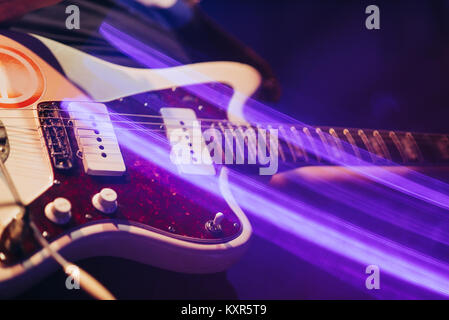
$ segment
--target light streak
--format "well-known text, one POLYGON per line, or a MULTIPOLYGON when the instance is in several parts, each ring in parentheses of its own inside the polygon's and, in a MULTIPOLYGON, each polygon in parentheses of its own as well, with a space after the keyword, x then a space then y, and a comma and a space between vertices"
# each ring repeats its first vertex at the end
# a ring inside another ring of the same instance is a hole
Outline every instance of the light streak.
MULTIPOLYGON (((356 270, 354 265, 340 266, 329 262, 335 261, 315 256, 312 252, 300 252, 294 248, 309 242, 333 254, 362 265, 376 264, 386 273, 407 283, 444 296, 449 296, 449 266, 446 262, 435 258, 436 250, 431 247, 424 248, 427 252, 417 251, 413 244, 404 245, 390 239, 387 235, 381 236, 377 232, 369 230, 341 218, 341 212, 331 208, 322 209, 307 204, 251 179, 234 173, 231 182, 232 188, 242 207, 254 220, 264 222, 255 229, 257 233, 280 246, 332 273, 363 274, 363 270, 356 270), (266 231, 276 229, 280 231, 279 237, 266 231), (286 244, 282 239, 290 239, 286 244)), ((395 194, 372 187, 376 194, 385 193, 396 205, 365 196, 354 199, 350 197, 353 190, 340 186, 321 191, 325 196, 370 216, 396 226, 415 233, 424 238, 449 243, 447 232, 437 236, 431 232, 436 229, 432 224, 432 218, 441 218, 449 207, 449 185, 405 167, 405 176, 384 169, 370 170, 371 163, 363 163, 359 166, 354 166, 355 159, 353 155, 347 153, 343 159, 331 157, 321 145, 317 151, 321 157, 391 189, 395 194), (428 220, 407 212, 400 212, 401 223, 395 221, 394 213, 398 211, 398 207, 409 205, 405 196, 396 196, 401 193, 422 202, 419 206, 430 215, 428 220)), ((114 35, 115 30, 105 25, 101 29, 102 33, 121 50, 142 63, 149 62, 149 67, 168 67, 180 64, 175 61, 133 39, 122 32, 114 35)), ((174 173, 176 168, 167 162, 166 149, 162 147, 161 138, 148 132, 143 135, 137 135, 131 131, 126 132, 120 137, 127 140, 127 147, 148 160, 174 173)), ((256 123, 287 123, 300 127, 309 127, 254 100, 249 100, 246 112, 246 120, 256 123)), ((225 108, 225 101, 229 101, 229 89, 223 86, 223 93, 205 86, 202 90, 196 90, 196 94, 220 107, 225 108)), ((201 176, 185 176, 186 184, 191 183, 217 195, 219 191, 209 188, 213 178, 201 176)), ((401 297, 417 298, 424 295, 423 291, 408 292, 406 288, 396 286, 390 289, 401 297)), ((360 154, 366 154, 365 150, 359 149, 360 154)), ((398 166, 392 162, 390 166, 398 166)), ((296 143, 291 138, 290 143, 296 143)), ((315 145, 320 146, 319 140, 315 145)))

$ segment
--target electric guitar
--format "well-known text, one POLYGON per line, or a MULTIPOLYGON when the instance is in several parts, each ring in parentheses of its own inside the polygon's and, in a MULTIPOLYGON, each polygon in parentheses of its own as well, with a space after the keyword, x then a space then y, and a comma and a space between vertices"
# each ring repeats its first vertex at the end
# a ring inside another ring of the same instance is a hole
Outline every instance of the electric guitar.
MULTIPOLYGON (((218 164, 216 155, 204 153, 211 140, 202 135, 207 129, 214 129, 226 136, 226 132, 237 135, 244 129, 261 128, 245 118, 244 104, 259 88, 261 77, 256 70, 246 65, 232 62, 210 62, 159 69, 137 69, 115 65, 43 37, 5 32, 0 38, 0 146, 1 158, 9 172, 29 215, 53 249, 72 259, 94 256, 119 256, 178 272, 199 273, 217 272, 227 269, 244 253, 251 235, 251 225, 229 188, 228 171, 240 168, 236 160, 237 146, 233 146, 229 157, 224 153, 219 156, 225 160, 218 164), (190 162, 178 163, 171 157, 174 145, 171 136, 176 132, 189 156, 190 162), (192 127, 200 122, 200 134, 192 127)), ((334 161, 344 163, 387 165, 395 162, 404 165, 449 164, 449 141, 447 135, 432 135, 376 130, 301 127, 295 124, 270 124, 278 130, 278 142, 267 137, 263 145, 272 152, 274 147, 282 169, 309 165, 327 165, 334 161)), ((49 273, 56 265, 31 236, 24 235, 18 238, 10 224, 21 213, 5 181, 0 182, 0 226, 2 230, 0 241, 0 295, 14 295, 49 273)), ((242 139, 247 149, 244 160, 261 148, 250 139, 242 139)), ((264 164, 256 163, 258 170, 264 164)))

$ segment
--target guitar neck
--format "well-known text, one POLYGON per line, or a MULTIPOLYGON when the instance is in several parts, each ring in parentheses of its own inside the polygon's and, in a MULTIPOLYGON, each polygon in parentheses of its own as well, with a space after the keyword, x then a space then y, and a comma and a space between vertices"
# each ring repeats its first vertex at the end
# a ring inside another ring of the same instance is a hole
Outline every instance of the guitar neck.
MULTIPOLYGON (((449 165, 449 134, 435 134, 367 129, 298 126, 286 125, 264 127, 268 129, 277 129, 278 137, 277 147, 279 163, 292 164, 296 166, 319 165, 362 165, 366 164, 383 165, 390 165, 394 163, 409 166, 449 165)), ((258 127, 249 127, 231 126, 235 137, 249 129, 257 132, 258 127)), ((248 155, 258 149, 256 140, 247 139, 244 144, 248 149, 248 155)), ((215 128, 221 131, 232 129, 229 124, 224 126, 220 124, 215 128)), ((265 140, 269 142, 268 135, 263 134, 265 140)))
POLYGON ((291 127, 279 127, 279 157, 283 162, 304 163, 304 165, 333 164, 346 163, 354 165, 367 163, 379 165, 387 165, 393 163, 410 166, 443 165, 449 165, 449 137, 445 134, 433 134, 409 132, 365 129, 321 127, 291 127))

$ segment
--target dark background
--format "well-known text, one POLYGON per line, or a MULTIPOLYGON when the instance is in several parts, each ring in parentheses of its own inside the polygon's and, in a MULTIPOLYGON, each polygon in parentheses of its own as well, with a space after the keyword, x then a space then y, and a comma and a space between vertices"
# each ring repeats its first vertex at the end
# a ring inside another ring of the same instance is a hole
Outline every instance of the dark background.
POLYGON ((449 94, 447 87, 449 76, 449 1, 430 0, 350 1, 311 0, 289 1, 203 1, 203 8, 228 30, 253 48, 269 62, 280 80, 283 91, 282 98, 277 108, 306 123, 317 125, 338 125, 360 127, 379 127, 418 130, 444 130, 448 128, 447 122, 449 94), (366 30, 365 25, 365 8, 371 4, 379 5, 381 14, 381 30, 366 30))
MULTIPOLYGON (((303 122, 315 125, 403 129, 418 131, 447 131, 449 92, 447 88, 449 77, 449 1, 437 0, 407 1, 340 1, 318 0, 281 1, 243 0, 204 0, 200 6, 227 30, 252 48, 269 62, 280 81, 283 92, 280 102, 271 105, 303 122), (370 4, 379 5, 381 13, 381 30, 366 30, 365 25, 365 7, 370 4)), ((115 258, 97 258, 81 261, 80 265, 104 283, 118 298, 193 299, 228 298, 259 299, 370 298, 363 285, 356 289, 255 235, 246 255, 226 273, 202 276, 178 274, 115 258)), ((65 275, 58 271, 18 298, 87 298, 83 292, 65 290, 65 275)))

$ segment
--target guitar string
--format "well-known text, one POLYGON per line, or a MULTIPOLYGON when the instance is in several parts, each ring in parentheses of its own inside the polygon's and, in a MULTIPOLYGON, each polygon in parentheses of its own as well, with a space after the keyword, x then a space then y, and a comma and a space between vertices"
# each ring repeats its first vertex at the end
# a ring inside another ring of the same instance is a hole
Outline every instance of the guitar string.
MULTIPOLYGON (((48 120, 52 119, 57 120, 65 120, 68 122, 78 121, 91 122, 93 127, 78 127, 73 124, 48 124, 42 123, 38 126, 29 128, 22 126, 7 125, 8 129, 12 127, 27 129, 36 129, 42 127, 64 127, 91 130, 104 130, 105 128, 98 127, 93 124, 102 123, 116 123, 138 125, 152 125, 160 127, 161 129, 143 128, 134 129, 122 127, 114 127, 114 129, 124 130, 122 129, 144 131, 146 130, 159 132, 164 130, 162 128, 168 126, 162 122, 141 121, 125 120, 92 119, 65 117, 40 117, 36 116, 30 117, 6 116, 4 117, 0 117, 0 119, 30 119, 48 120)), ((257 128, 257 125, 237 125, 228 120, 226 120, 199 118, 200 122, 214 122, 231 125, 237 130, 243 127, 250 128, 257 128)), ((193 124, 186 124, 181 118, 173 117, 165 117, 169 120, 176 119, 176 120, 180 119, 184 127, 193 128, 193 124)), ((200 128, 214 128, 219 129, 213 124, 201 124, 200 128)), ((119 114, 100 113, 102 114, 114 116, 119 114)), ((155 116, 153 117, 162 119, 164 117, 155 116)), ((122 114, 126 116, 130 114, 122 114)), ((141 115, 133 115, 137 117, 141 115)))
MULTIPOLYGON (((105 136, 101 135, 101 141, 97 144, 90 143, 85 146, 93 148, 98 147, 101 151, 94 152, 93 150, 84 150, 79 155, 76 151, 74 155, 83 160, 83 155, 88 154, 100 155, 103 153, 106 155, 104 157, 117 155, 122 153, 120 152, 113 152, 113 148, 111 151, 109 148, 109 141, 116 139, 112 136, 105 136), (100 148, 101 145, 104 149, 100 148)), ((317 153, 312 151, 303 149, 304 145, 300 145, 302 155, 305 151, 310 157, 317 153)), ((23 148, 27 145, 35 145, 37 141, 20 141, 20 144, 24 144, 23 148)), ((78 138, 97 138, 100 136, 94 135, 77 135, 78 138)), ((121 128, 125 130, 144 131, 155 132, 156 130, 136 129, 131 129, 121 128)), ((11 138, 15 138, 19 137, 15 134, 11 134, 11 138)), ((245 146, 249 147, 249 141, 245 141, 245 146)), ((280 150, 282 148, 282 144, 280 142, 279 146, 280 150)), ((366 149, 357 145, 356 146, 357 148, 366 149)), ((157 130, 159 132, 164 133, 164 130, 157 130)), ((443 158, 443 162, 445 163, 448 161, 443 158)), ((169 143, 165 146, 169 149, 169 143)), ((304 162, 310 162, 307 158, 304 162)), ((361 159, 361 156, 355 156, 361 159)), ((39 129, 33 129, 36 131, 39 129)), ((322 162, 319 159, 318 162, 322 162)), ((420 139, 418 142, 421 143, 420 139)), ((24 135, 20 135, 23 137, 24 135)))
MULTIPOLYGON (((71 124, 44 124, 31 128, 15 126, 19 129, 38 131, 41 128, 64 127, 80 130, 93 130, 98 136, 100 130, 104 131, 105 128, 95 126, 89 127, 77 127, 70 122, 75 121, 88 121, 94 124, 103 122, 108 123, 120 123, 133 125, 135 128, 131 128, 112 126, 113 130, 122 130, 148 133, 149 131, 154 133, 158 132, 162 133, 166 132, 164 123, 145 121, 119 120, 84 119, 62 117, 26 117, 8 116, 0 118, 25 119, 42 119, 46 120, 50 119, 65 120, 71 124), (137 125, 156 125, 160 127, 158 129, 138 127, 137 125)), ((261 124, 257 126, 251 125, 236 125, 227 120, 209 119, 203 119, 207 122, 213 122, 218 121, 218 124, 222 123, 223 124, 231 125, 230 129, 234 130, 233 135, 235 136, 241 133, 242 127, 259 129, 261 124)), ((73 113, 91 114, 100 114, 114 116, 125 115, 139 117, 147 117, 161 119, 165 118, 161 116, 142 114, 117 113, 95 112, 91 112, 73 111, 73 113)), ((418 136, 415 134, 414 139, 421 144, 425 140, 430 136, 435 135, 442 137, 447 137, 445 134, 426 134, 427 137, 423 136, 418 136)), ((382 130, 365 129, 365 131, 375 131, 379 132, 381 137, 385 137, 392 131, 382 130)), ((212 128, 222 131, 222 129, 218 127, 217 128, 214 123, 210 125, 201 125, 201 129, 212 128)), ((97 136, 91 135, 76 136, 90 138, 97 136)), ((181 119, 175 117, 167 117, 164 119, 181 119)), ((38 109, 26 109, 21 111, 33 111, 38 109)), ((297 128, 290 124, 286 124, 292 128, 297 128)), ((187 126, 181 120, 180 122, 183 126, 187 126)), ((56 111, 61 111, 60 109, 51 109, 56 111)), ((282 124, 278 124, 279 128, 282 128, 282 124)), ((14 126, 7 126, 8 128, 12 128, 14 126)), ((47 111, 52 110, 50 109, 44 109, 47 111)), ((194 126, 187 125, 189 128, 194 126)), ((288 137, 285 141, 289 142, 288 137)), ((13 110, 11 109, 2 109, 5 110, 13 110)), ((103 138, 109 138, 104 136, 102 135, 103 138)))
MULTIPOLYGON (((161 122, 142 121, 124 120, 110 120, 106 119, 102 120, 96 119, 74 118, 70 118, 64 117, 65 118, 53 117, 43 117, 38 119, 54 119, 58 120, 77 121, 82 121, 94 123, 130 123, 137 124, 158 125, 164 125, 165 127, 165 124, 161 122)), ((181 118, 165 118, 168 119, 175 119, 177 120, 181 118)), ((227 121, 223 121, 223 123, 230 122, 226 120, 227 121)), ((185 122, 185 118, 184 121, 182 119, 181 121, 185 122)), ((199 120, 203 123, 204 121, 199 120)), ((182 125, 186 125, 185 123, 182 125)))
MULTIPOLYGON (((112 136, 107 136, 101 135, 101 142, 99 143, 105 148, 103 152, 107 155, 112 155, 119 154, 119 152, 113 152, 108 149, 110 148, 107 148, 108 144, 108 140, 106 139, 114 139, 114 137, 112 136)), ((116 128, 118 129, 129 130, 133 131, 154 132, 160 132, 164 134, 165 130, 150 130, 142 128, 116 128)), ((100 136, 96 135, 77 135, 78 138, 96 138, 100 137, 100 136)), ((98 154, 98 152, 85 151, 81 154, 98 154)), ((16 133, 11 135, 12 139, 17 137, 16 133)), ((99 147, 99 145, 95 144, 89 144, 89 146, 95 146, 99 147)), ((89 130, 93 130, 95 129, 89 128, 84 128, 89 130)), ((29 144, 34 144, 35 142, 30 141, 29 144)), ((76 155, 81 158, 83 157, 77 154, 76 155)), ((247 145, 247 141, 245 141, 245 145, 247 145)), ((39 129, 32 129, 36 131, 39 129)), ((281 148, 281 145, 278 146, 281 148)))
MULTIPOLYGON (((145 132, 166 132, 166 130, 162 128, 157 129, 155 128, 131 128, 115 126, 108 128, 95 126, 87 127, 79 127, 74 125, 66 124, 41 124, 43 125, 30 126, 30 127, 11 125, 6 125, 7 129, 20 129, 33 131, 37 131, 41 128, 68 128, 80 130, 86 130, 102 132, 110 130, 138 131, 145 132)), ((220 128, 215 126, 204 126, 204 125, 198 128, 203 129, 207 129, 211 128, 216 129, 220 131, 220 128)), ((160 127, 164 127, 167 125, 156 123, 152 124, 160 127)), ((233 130, 238 131, 238 128, 242 127, 240 126, 237 128, 232 128, 233 130)), ((134 124, 134 122, 130 121, 129 124, 134 124)), ((189 128, 193 128, 192 126, 188 126, 189 128)), ((248 128, 253 128, 252 126, 248 128)))
MULTIPOLYGON (((164 123, 140 121, 124 120, 114 120, 88 119, 64 117, 40 117, 36 116, 30 117, 7 116, 5 117, 0 117, 0 119, 51 119, 73 121, 92 121, 95 123, 110 122, 115 123, 151 125, 159 126, 160 128, 167 127, 164 123)), ((121 113, 90 112, 83 111, 71 111, 72 113, 108 115, 113 117, 116 116, 144 117, 158 119, 164 119, 162 116, 143 114, 121 113)), ((261 122, 256 125, 252 125, 248 124, 244 125, 237 125, 228 120, 222 119, 198 118, 196 119, 202 122, 215 122, 233 126, 231 129, 235 129, 238 130, 244 127, 257 129, 258 127, 265 128, 260 125, 265 123, 261 122)), ((143 131, 147 130, 156 132, 160 132, 165 130, 149 129, 150 128, 132 129, 114 127, 114 129, 124 130, 123 129, 138 131, 143 131)), ((289 123, 275 123, 280 128, 284 126, 296 129, 296 126, 289 123)), ((381 134, 382 138, 387 138, 391 130, 376 130, 381 134)), ((443 137, 447 134, 439 133, 426 133, 424 134, 429 137, 436 136, 443 137)), ((201 128, 211 128, 220 129, 211 124, 209 125, 201 125, 201 128)), ((169 119, 183 120, 182 118, 174 117, 165 117, 165 119, 169 119)), ((19 111, 34 111, 39 109, 33 108, 31 109, 25 109, 19 111)), ((14 109, 2 109, 0 112, 5 111, 18 111, 14 109)), ((44 109, 47 111, 61 111, 61 109, 44 109)), ((42 126, 50 127, 53 126, 59 126, 61 125, 47 124, 42 126)), ((421 140, 426 138, 417 136, 413 138, 421 140)), ((364 129, 365 132, 373 131, 376 129, 364 129)), ((73 125, 65 125, 65 127, 73 128, 73 125)), ((407 132, 393 131, 396 133, 405 133, 407 132)), ((86 128, 84 129, 95 130, 95 128, 86 128)))
MULTIPOLYGON (((57 108, 51 109, 42 109, 32 108, 30 109, 25 109, 21 110, 13 109, 0 109, 0 114, 4 111, 14 111, 18 112, 27 111, 34 111, 38 110, 43 111, 52 111, 67 112, 79 114, 100 115, 108 115, 113 117, 126 116, 133 117, 152 118, 156 119, 183 120, 186 118, 178 117, 165 117, 157 115, 153 115, 133 113, 100 112, 82 111, 70 111, 58 109, 57 108)), ((56 116, 52 117, 46 117, 32 116, 28 117, 20 116, 0 116, 0 119, 50 119, 73 120, 86 120, 100 122, 121 122, 116 120, 107 120, 83 118, 59 117, 56 116)), ((233 122, 226 119, 206 118, 196 118, 196 120, 200 120, 202 122, 214 122, 234 125, 233 122)), ((294 126, 290 123, 276 122, 277 126, 283 125, 291 127, 294 126)), ((258 121, 258 124, 268 125, 274 123, 268 122, 258 121)), ((135 123, 135 121, 129 120, 130 123, 135 123)), ((158 122, 153 124, 159 124, 158 122)))
MULTIPOLYGON (((142 121, 124 120, 108 120, 64 117, 44 117, 34 116, 30 117, 16 116, 0 116, 0 119, 51 119, 73 121, 84 121, 102 122, 142 124, 150 125, 167 126, 163 123, 142 121)), ((183 120, 186 118, 174 117, 165 117, 154 115, 142 114, 120 113, 90 112, 80 111, 69 111, 73 113, 90 114, 108 115, 113 117, 116 116, 145 117, 157 119, 183 120)), ((199 120, 202 122, 216 122, 231 125, 238 127, 256 127, 263 124, 269 125, 272 123, 266 122, 259 122, 254 125, 247 124, 239 125, 225 119, 198 118, 195 120, 199 120)), ((298 126, 290 123, 278 122, 275 125, 279 127, 283 126, 291 128, 305 127, 316 128, 313 126, 298 126)), ((443 136, 447 134, 442 133, 421 133, 417 132, 413 134, 424 134, 428 136, 443 136)), ((389 134, 391 130, 384 129, 382 130, 377 130, 381 134, 389 134)), ((19 111, 15 109, 0 109, 0 114, 4 111, 19 111)), ((28 109, 20 110, 20 112, 25 111, 33 111, 38 109, 34 108, 32 109, 28 109)), ((407 131, 393 131, 396 133, 407 133, 407 131)), ((365 131, 374 131, 377 129, 362 129, 365 131)), ((44 109, 46 110, 62 111, 59 109, 44 109)), ((73 125, 66 125, 66 127, 73 127, 73 125)), ((322 128, 327 128, 327 126, 318 126, 322 128)), ((52 125, 47 124, 46 126, 51 127, 52 125)), ((334 127, 334 129, 340 129, 342 128, 334 127)), ((353 130, 360 130, 357 128, 353 128, 353 130)), ((213 127, 213 124, 208 126, 213 127)))
MULTIPOLYGON (((52 117, 43 117, 35 116, 31 117, 15 116, 0 116, 0 119, 45 119, 65 120, 80 121, 103 122, 118 122, 127 123, 125 122, 134 123, 141 123, 146 124, 144 123, 157 124, 163 124, 158 122, 150 122, 127 120, 117 120, 101 119, 83 118, 61 117, 54 116, 52 117)), ((198 120, 204 122, 214 122, 229 123, 233 123, 228 120, 214 119, 198 118, 194 120, 198 120)), ((185 118, 175 117, 166 117, 162 119, 186 121, 185 118)), ((110 116, 115 116, 114 114, 110 116)))
MULTIPOLYGON (((69 111, 58 109, 43 109, 39 110, 36 108, 31 109, 25 109, 21 110, 13 109, 0 109, 0 114, 4 111, 13 111, 17 112, 28 111, 54 111, 75 113, 79 114, 100 115, 118 116, 141 117, 145 118, 166 119, 178 119, 182 120, 184 118, 178 117, 166 117, 155 115, 142 114, 132 113, 100 112, 82 111, 69 111)), ((216 119, 212 118, 196 118, 199 120, 210 122, 231 122, 228 120, 216 119)), ((21 118, 26 119, 41 118, 38 116, 27 117, 19 116, 9 116, 3 117, 0 118, 21 118)), ((53 118, 60 119, 61 117, 46 117, 49 118, 53 118)), ((66 118, 62 117, 62 119, 70 120, 70 118, 66 118)), ((85 120, 84 118, 79 120, 85 120)))
MULTIPOLYGON (((14 132, 14 129, 21 130, 27 130, 35 132, 39 131, 40 128, 46 127, 50 128, 55 127, 61 127, 82 130, 91 131, 95 134, 76 134, 76 137, 81 138, 100 138, 102 143, 107 143, 109 139, 114 139, 114 135, 105 135, 104 130, 100 128, 90 127, 78 127, 76 128, 72 125, 41 125, 30 128, 12 125, 7 128, 11 131, 7 134, 12 138, 17 138, 21 137, 30 138, 29 134, 21 132, 14 132)), ((138 127, 138 126, 131 122, 135 127, 132 128, 120 127, 107 128, 113 132, 118 131, 130 131, 144 134, 157 133, 166 134, 166 129, 155 129, 138 127)), ((305 146, 301 145, 296 145, 295 141, 285 136, 279 139, 280 143, 278 148, 282 148, 282 143, 292 142, 296 146, 302 148, 305 146)), ((429 137, 423 136, 414 136, 415 141, 421 145, 429 143, 429 137)), ((233 138, 242 135, 242 127, 238 127, 232 131, 233 138)), ((217 129, 222 133, 224 132, 218 127, 203 127, 200 129, 211 128, 217 129)), ((447 135, 440 134, 436 134, 438 137, 447 138, 447 135)), ((356 143, 356 147, 360 148, 359 143, 356 143)), ((186 136, 188 136, 190 132, 186 132, 186 136)), ((343 137, 339 140, 345 141, 343 137)), ((245 140, 245 146, 247 143, 246 138, 245 140)), ((31 141, 30 143, 35 143, 35 141, 31 141)))
MULTIPOLYGON (((135 126, 139 124, 158 126, 160 128, 153 128, 135 127, 131 128, 127 127, 113 126, 109 128, 94 126, 81 126, 79 127, 73 124, 42 124, 30 127, 14 125, 8 125, 6 126, 8 130, 22 130, 37 131, 41 128, 68 128, 80 130, 86 130, 102 132, 106 130, 119 130, 141 132, 157 132, 164 133, 167 131, 163 128, 167 126, 163 123, 147 122, 123 121, 114 121, 117 123, 131 124, 135 126)), ((413 137, 416 141, 421 143, 428 142, 428 138, 437 137, 444 139, 448 137, 448 134, 438 133, 433 133, 417 134, 415 133, 413 137)), ((238 125, 230 123, 233 127, 223 129, 229 129, 233 130, 235 134, 241 134, 239 131, 245 128, 250 129, 254 129, 265 128, 253 125, 238 125)), ((391 131, 386 130, 382 131, 371 129, 364 129, 365 132, 377 131, 381 134, 382 138, 388 138, 388 135, 391 131)), ((207 129, 212 128, 220 131, 224 131, 220 127, 213 125, 201 125, 199 129, 207 129)), ((402 132, 396 131, 396 134, 405 134, 408 132, 402 132)), ((189 128, 193 128, 193 125, 183 125, 189 128)), ((291 142, 294 140, 288 139, 284 134, 284 137, 291 142)), ((83 119, 69 119, 72 120, 85 120, 83 119)), ((345 141, 343 137, 338 139, 345 141)), ((91 136, 82 136, 85 137, 93 137, 91 136)), ((283 127, 280 124, 279 128, 283 127)), ((103 122, 109 122, 108 120, 103 122)))

